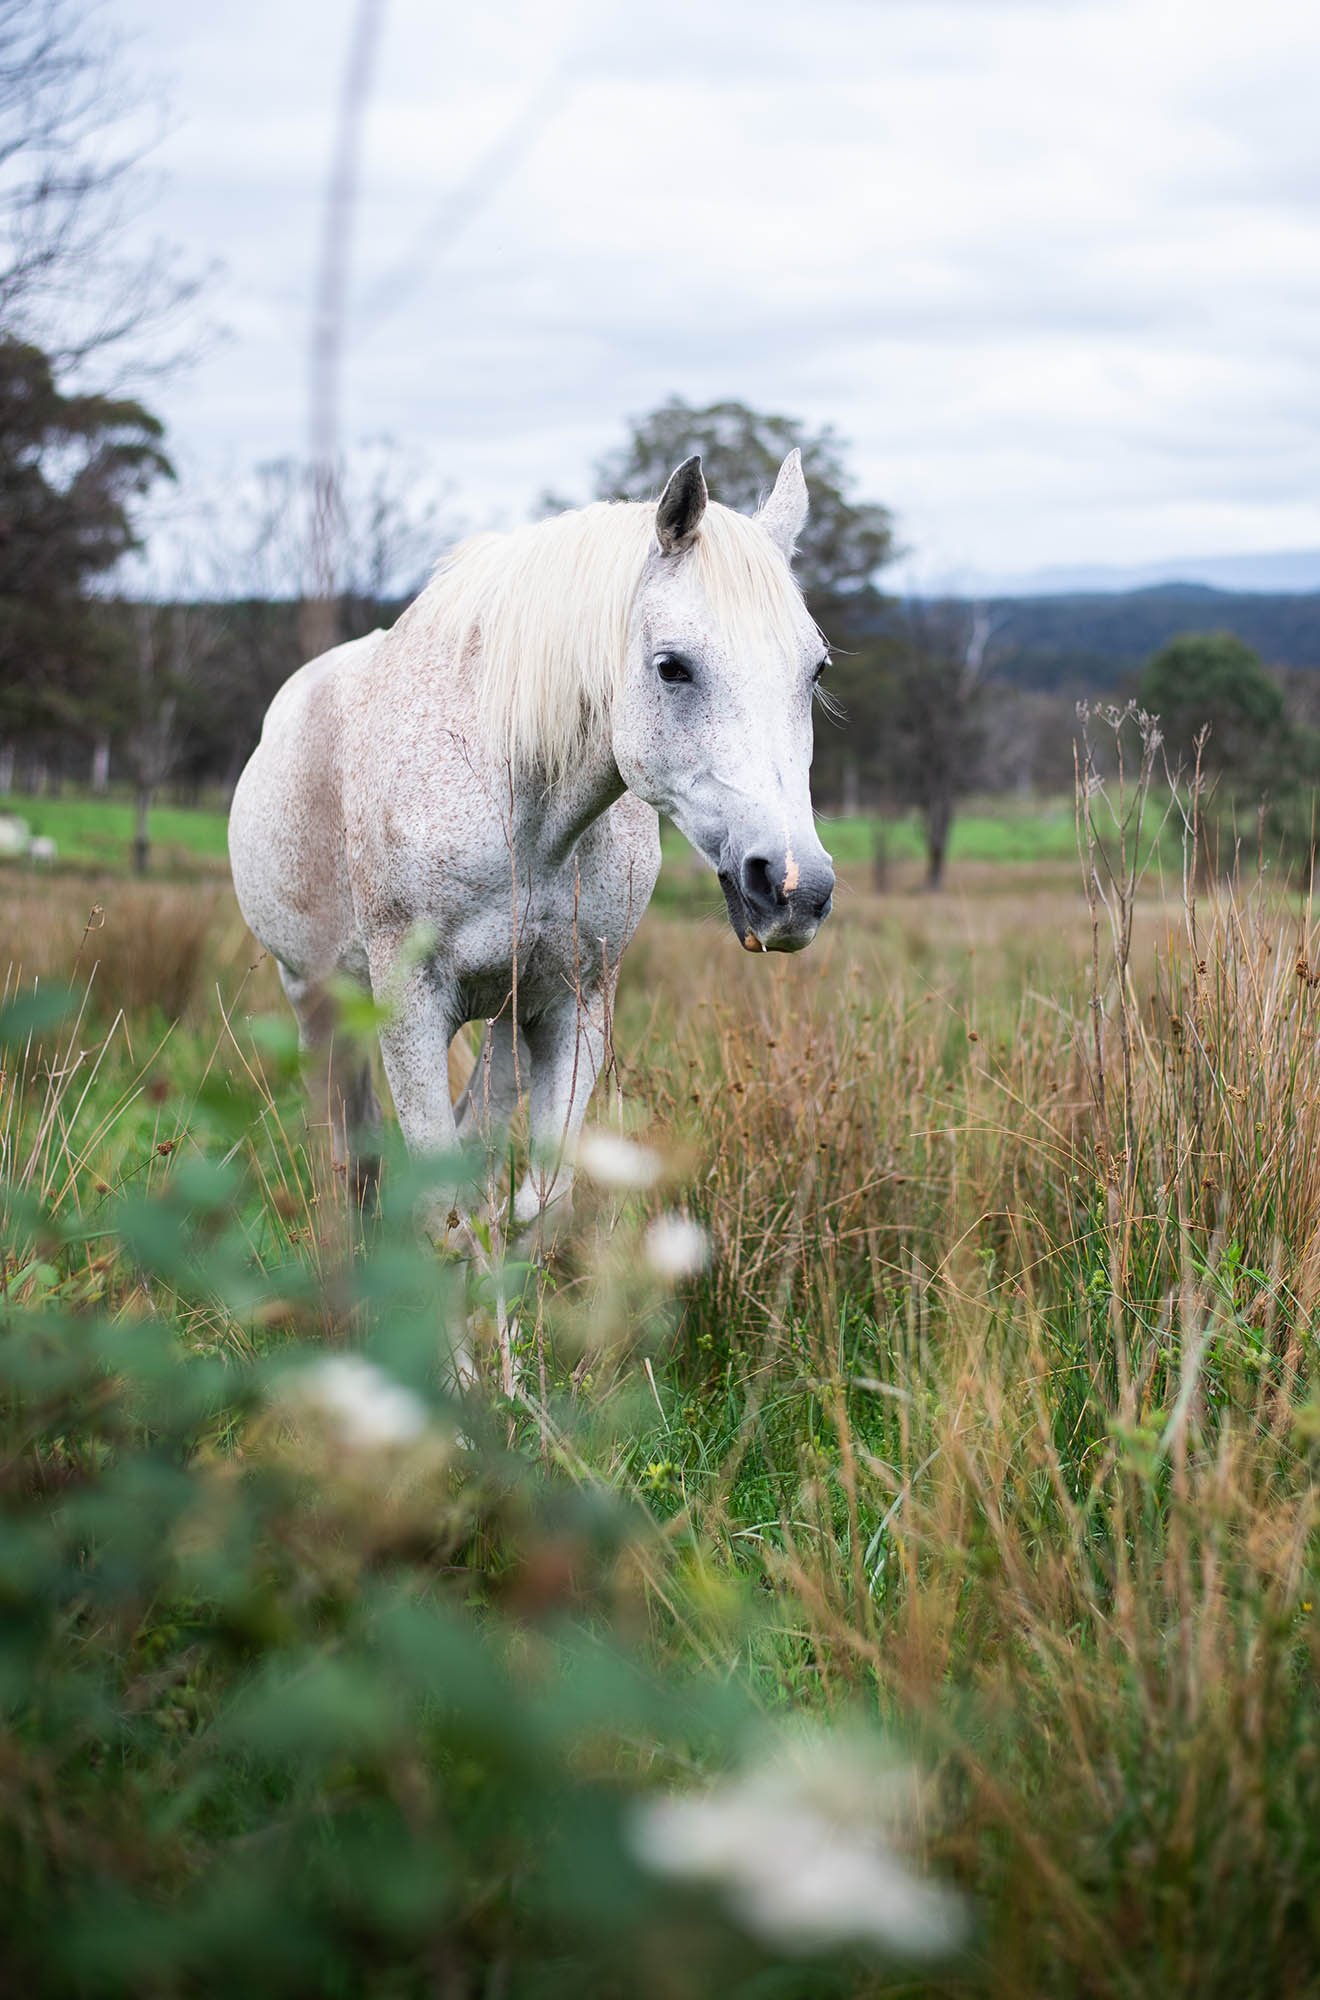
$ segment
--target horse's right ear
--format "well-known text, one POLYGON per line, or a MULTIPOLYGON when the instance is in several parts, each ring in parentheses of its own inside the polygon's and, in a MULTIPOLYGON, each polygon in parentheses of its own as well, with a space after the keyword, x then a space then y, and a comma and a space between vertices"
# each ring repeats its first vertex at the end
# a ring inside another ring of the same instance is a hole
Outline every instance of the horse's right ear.
POLYGON ((656 533, 661 552, 666 555, 678 554, 691 547, 696 538, 707 504, 708 496, 699 455, 694 455, 683 462, 671 475, 657 504, 656 533))
POLYGON ((802 468, 800 448, 795 447, 786 456, 777 476, 774 488, 761 507, 756 517, 767 530, 787 561, 791 564, 798 538, 806 522, 809 505, 808 493, 802 468))

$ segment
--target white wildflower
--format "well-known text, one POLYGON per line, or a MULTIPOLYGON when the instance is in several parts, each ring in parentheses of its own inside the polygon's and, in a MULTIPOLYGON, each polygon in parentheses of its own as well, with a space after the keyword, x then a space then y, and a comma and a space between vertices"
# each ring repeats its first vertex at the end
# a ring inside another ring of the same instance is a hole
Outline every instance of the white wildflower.
POLYGON ((654 1186, 664 1172, 664 1164, 659 1154, 652 1149, 627 1139, 616 1133, 597 1128, 581 1134, 576 1146, 576 1163, 581 1170, 601 1185, 621 1190, 643 1190, 654 1186))
POLYGON ((674 1282, 698 1275, 710 1262, 710 1243, 706 1231, 690 1218, 680 1214, 665 1214, 655 1219, 647 1228, 644 1238, 644 1249, 647 1261, 653 1272, 663 1279, 674 1282))
POLYGON ((426 1407, 413 1392, 358 1355, 333 1355, 300 1370, 282 1384, 282 1398, 326 1423, 344 1446, 353 1451, 372 1451, 412 1445, 427 1432, 429 1421, 426 1407))
POLYGON ((654 1873, 709 1886, 721 1894, 730 1916, 772 1948, 799 1953, 852 1945, 870 1946, 899 1959, 930 1959, 954 1949, 966 1932, 964 1909, 954 1893, 920 1878, 886 1841, 884 1823, 894 1820, 896 1781, 853 1745, 813 1742, 699 1795, 678 1795, 642 1801, 631 1816, 631 1841, 637 1857, 654 1873))

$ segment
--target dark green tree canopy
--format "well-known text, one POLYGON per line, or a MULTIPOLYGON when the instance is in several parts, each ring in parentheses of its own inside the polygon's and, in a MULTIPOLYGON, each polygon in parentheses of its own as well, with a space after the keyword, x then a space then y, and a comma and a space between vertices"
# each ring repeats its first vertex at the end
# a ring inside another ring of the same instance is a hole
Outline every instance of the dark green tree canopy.
POLYGON ((91 586, 137 545, 130 509, 158 477, 173 477, 158 420, 135 401, 62 391, 47 355, 31 344, 0 338, 0 690, 0 722, 77 722, 80 704, 95 701, 96 668, 106 661, 106 625, 88 595, 91 586))
POLYGON ((1204 727, 1210 729, 1202 757, 1204 769, 1249 781, 1269 778, 1269 765, 1288 736, 1283 693, 1252 649, 1230 632, 1184 633, 1161 648, 1149 661, 1138 684, 1140 705, 1159 717, 1170 760, 1190 766, 1195 757, 1195 738, 1204 727))
POLYGON ((725 401, 698 408, 676 397, 633 424, 627 443, 597 463, 596 489, 600 498, 641 499, 656 497, 676 465, 699 452, 712 498, 749 513, 771 489, 782 461, 793 447, 800 448, 812 505, 794 568, 807 595, 814 600, 836 600, 872 590, 879 571, 895 554, 891 516, 886 507, 854 498, 855 481, 845 464, 842 446, 829 426, 814 431, 792 418, 754 411, 738 401, 725 401))
POLYGON ((81 589, 136 545, 127 509, 131 500, 142 496, 157 477, 173 475, 162 445, 162 425, 137 402, 86 393, 63 394, 47 357, 36 346, 0 339, 0 588, 5 595, 81 589))

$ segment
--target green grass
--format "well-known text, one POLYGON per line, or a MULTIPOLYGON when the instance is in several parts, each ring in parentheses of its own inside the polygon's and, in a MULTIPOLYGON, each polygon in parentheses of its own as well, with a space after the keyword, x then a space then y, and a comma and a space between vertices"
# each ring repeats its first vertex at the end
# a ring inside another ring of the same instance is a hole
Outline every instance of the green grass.
MULTIPOLYGON (((1018 863, 1074 860, 1076 856, 1075 814, 1071 799, 1031 801, 998 798, 990 800, 971 799, 955 819, 949 849, 951 861, 1018 863)), ((871 861, 879 838, 889 859, 916 860, 925 854, 919 825, 914 815, 892 818, 832 819, 824 816, 820 823, 821 836, 836 861, 846 864, 871 861)))
MULTIPOLYGON (((956 818, 950 844, 951 861, 1018 863, 1076 860, 1076 827, 1072 801, 972 800, 956 818)), ((871 863, 879 845, 889 860, 916 861, 924 855, 921 829, 915 816, 819 816, 819 834, 838 865, 871 863)), ((682 836, 672 827, 664 828, 665 861, 682 865, 690 852, 682 836)))
MULTIPOLYGON (((995 800, 970 800, 956 819, 950 846, 951 861, 1021 864, 1074 861, 1076 854, 1075 816, 1071 800, 995 800)), ((26 820, 34 834, 51 836, 57 842, 61 863, 122 873, 130 868, 134 817, 130 800, 66 794, 56 798, 0 797, 0 813, 14 813, 26 820)), ((196 862, 222 865, 226 855, 226 815, 222 810, 158 805, 152 811, 153 873, 167 875, 196 862)), ((870 863, 880 842, 889 860, 916 861, 923 853, 920 829, 914 815, 895 817, 821 817, 820 833, 835 861, 843 865, 870 863)), ((687 867, 691 855, 681 835, 667 826, 663 846, 669 867, 687 867)))
MULTIPOLYGON (((1020 866, 1045 863, 1076 865, 1078 852, 1075 806, 1071 798, 1041 799, 997 796, 965 800, 954 821, 949 848, 949 862, 1020 866)), ((846 817, 823 814, 817 818, 821 838, 837 864, 848 866, 873 863, 878 851, 888 862, 915 862, 924 859, 925 849, 919 820, 916 814, 846 817)), ((1177 863, 1178 847, 1174 828, 1155 813, 1147 824, 1145 837, 1148 854, 1169 864, 1177 863)), ((663 843, 666 862, 681 865, 687 859, 688 847, 676 830, 666 826, 663 843)), ((1113 840, 1115 823, 1101 800, 1097 802, 1095 818, 1104 838, 1113 840)))
MULTIPOLYGON (((34 836, 48 836, 56 841, 60 864, 127 874, 131 866, 135 819, 131 800, 67 794, 52 798, 15 795, 0 799, 0 812, 24 818, 34 836)), ((222 811, 160 805, 153 809, 150 821, 154 872, 170 874, 198 862, 217 865, 225 863, 227 816, 222 811)))

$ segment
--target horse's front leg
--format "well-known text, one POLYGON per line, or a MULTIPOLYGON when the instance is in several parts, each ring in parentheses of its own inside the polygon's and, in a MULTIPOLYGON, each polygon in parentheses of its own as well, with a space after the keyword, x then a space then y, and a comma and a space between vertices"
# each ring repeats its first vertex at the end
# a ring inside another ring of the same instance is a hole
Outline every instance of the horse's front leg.
POLYGON ((371 1065, 361 1048, 335 1036, 337 1009, 323 982, 294 974, 281 964, 277 971, 297 1019, 301 1050, 312 1057, 308 1082, 313 1106, 309 1123, 328 1125, 332 1163, 337 1172, 343 1172, 358 1200, 366 1205, 373 1196, 379 1173, 380 1109, 372 1083, 371 1065))
POLYGON ((533 1061, 525 1036, 518 1029, 517 1042, 508 1013, 487 1021, 474 1069, 455 1107, 459 1138, 466 1143, 479 1140, 485 1156, 487 1202, 484 1212, 494 1221, 505 1209, 500 1187, 511 1127, 522 1102, 529 1096, 533 1061))
POLYGON ((388 1007, 388 1017, 379 1030, 382 1058, 405 1141, 413 1158, 438 1162, 434 1191, 428 1198, 425 1220, 430 1234, 443 1242, 455 1216, 454 1206, 461 1180, 456 1164, 459 1142, 449 1080, 448 1047, 460 1023, 457 991, 430 963, 408 965, 383 946, 371 952, 372 993, 388 1007))
POLYGON ((606 996, 596 993, 568 996, 564 1002, 525 1026, 532 1061, 530 1100, 531 1165, 514 1201, 514 1222, 526 1226, 553 1208, 565 1216, 572 1183, 572 1155, 588 1102, 603 1065, 606 1047, 606 996))
POLYGON ((475 1066, 454 1108, 460 1139, 478 1135, 493 1153, 504 1142, 516 1113, 530 1087, 531 1058, 525 1035, 519 1030, 516 1052, 509 1016, 505 1014, 486 1022, 475 1066))

